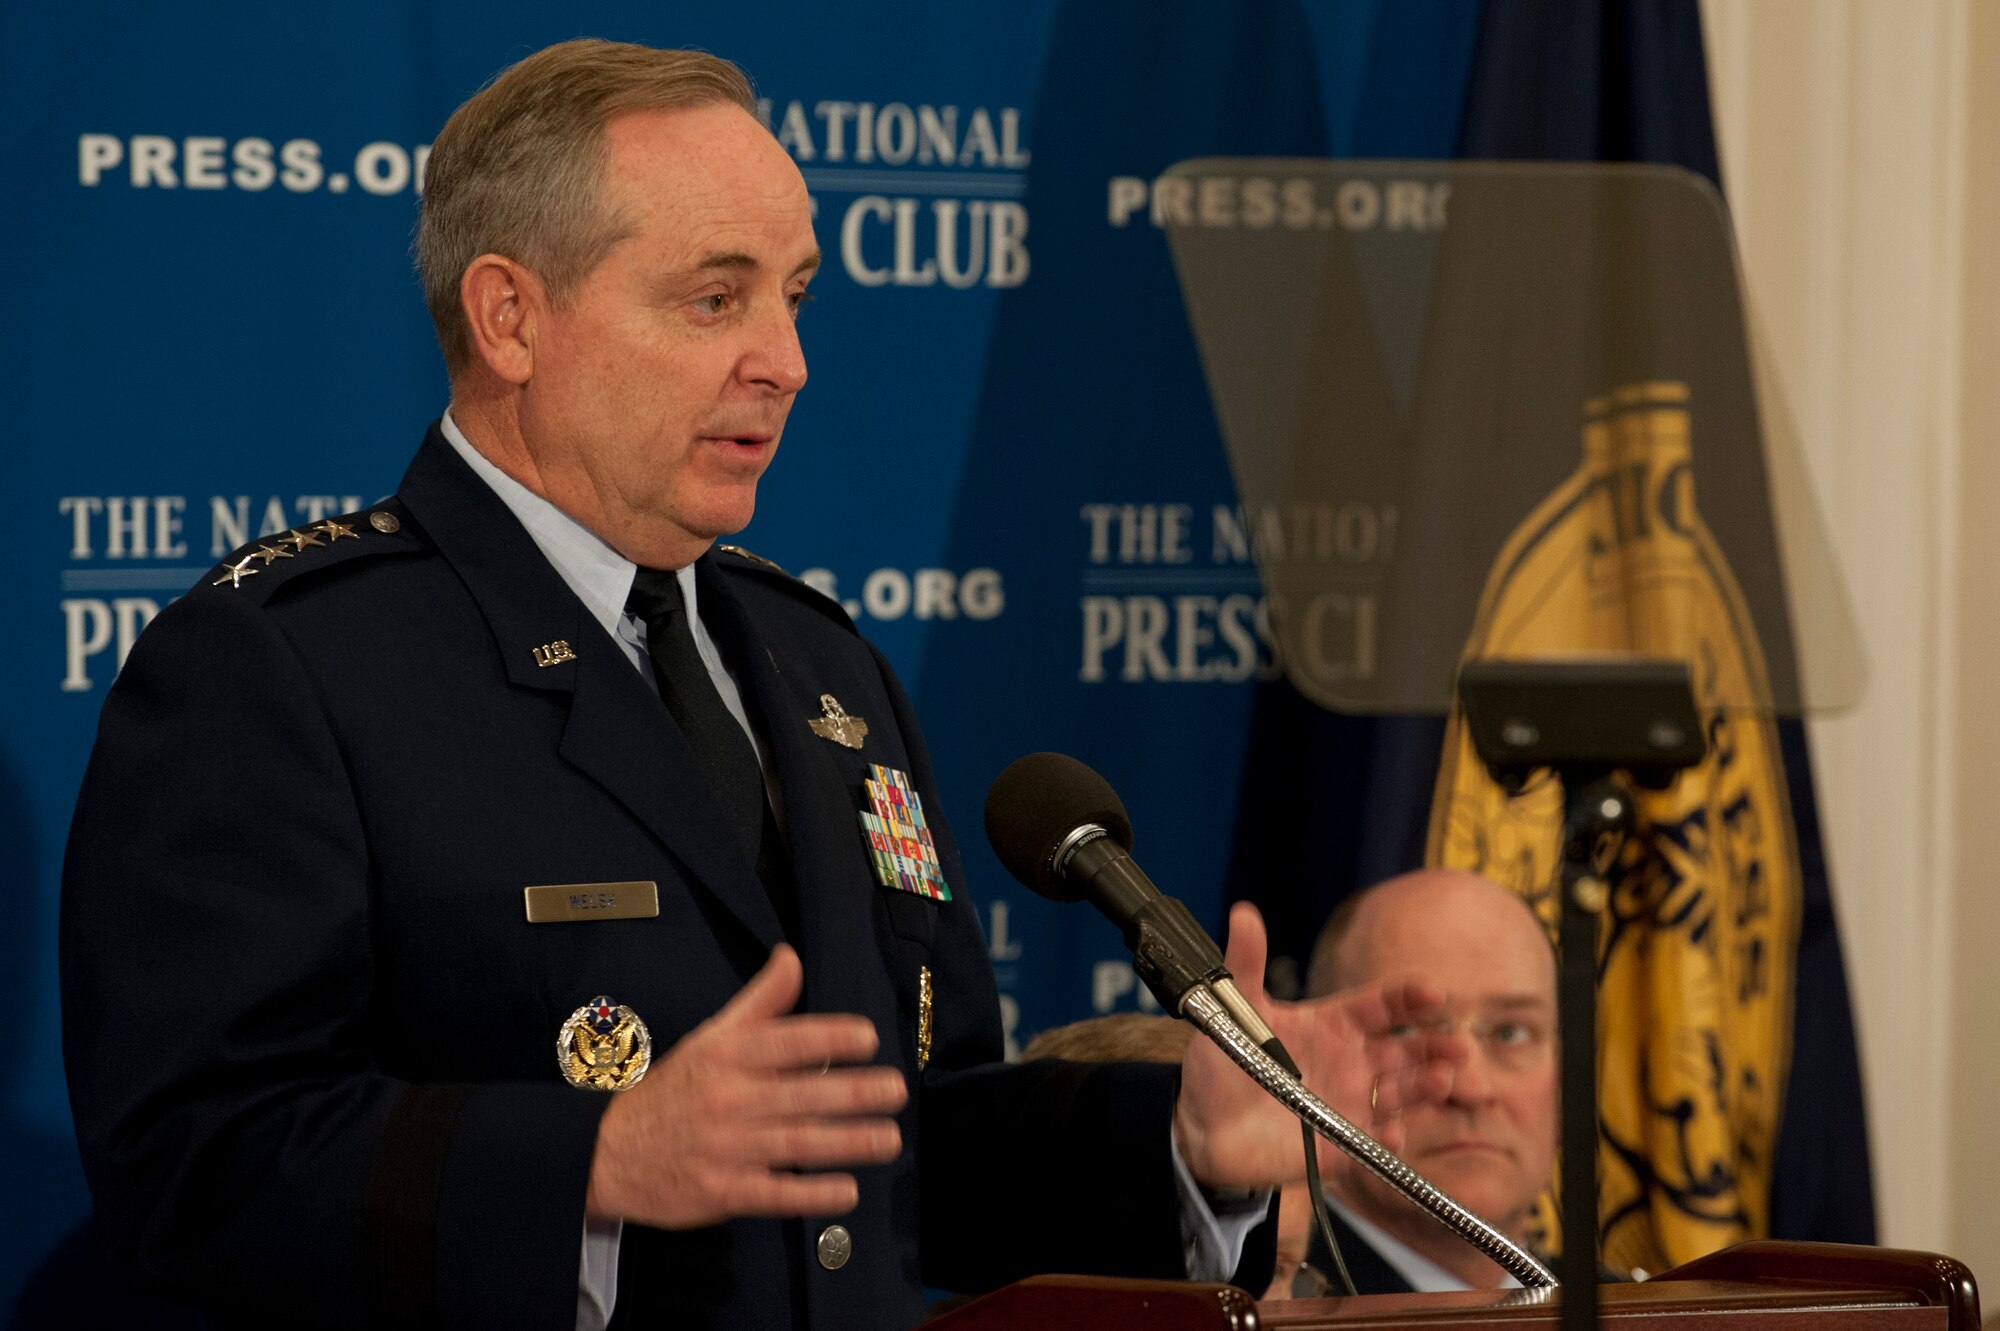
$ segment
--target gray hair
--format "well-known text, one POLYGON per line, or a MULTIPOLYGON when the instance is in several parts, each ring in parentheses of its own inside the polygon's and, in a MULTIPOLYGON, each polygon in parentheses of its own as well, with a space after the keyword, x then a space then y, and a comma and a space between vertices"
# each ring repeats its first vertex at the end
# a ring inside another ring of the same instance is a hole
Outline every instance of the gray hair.
POLYGON ((434 140, 426 169, 415 251, 426 302, 450 373, 469 363, 473 345, 460 302, 460 283, 468 266, 483 253, 501 254, 533 270, 558 305, 629 230, 629 222, 606 203, 603 186, 608 159, 603 127, 620 112, 731 103, 755 114, 755 97, 748 79, 733 63, 699 51, 669 50, 580 38, 545 48, 505 70, 456 110, 434 140))

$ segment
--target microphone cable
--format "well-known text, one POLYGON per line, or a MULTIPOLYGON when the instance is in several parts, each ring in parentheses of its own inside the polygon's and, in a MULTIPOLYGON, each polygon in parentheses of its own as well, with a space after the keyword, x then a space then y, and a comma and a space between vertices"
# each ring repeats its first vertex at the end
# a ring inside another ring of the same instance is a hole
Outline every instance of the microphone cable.
MULTIPOLYGON (((1323 1185, 1317 1163, 1317 1138, 1310 1125, 1301 1120, 1300 1127, 1308 1202, 1316 1229, 1332 1260, 1341 1285, 1347 1296, 1352 1297, 1358 1294, 1332 1226, 1323 1193, 1323 1185)), ((1285 1070, 1303 1081, 1302 1073, 1279 1039, 1274 1035, 1262 1048, 1285 1070)))
POLYGON ((1324 1198, 1317 1163, 1317 1139, 1310 1126, 1301 1123, 1308 1197, 1319 1236, 1329 1252, 1342 1287, 1350 1298, 1358 1294, 1337 1239, 1333 1231, 1324 1198))

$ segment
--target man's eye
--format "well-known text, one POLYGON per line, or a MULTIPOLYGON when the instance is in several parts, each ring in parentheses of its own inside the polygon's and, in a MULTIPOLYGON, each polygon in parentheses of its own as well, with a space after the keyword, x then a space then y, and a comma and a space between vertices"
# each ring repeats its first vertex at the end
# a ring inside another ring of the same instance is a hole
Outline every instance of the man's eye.
POLYGON ((1501 1022, 1492 1026, 1490 1038, 1497 1044, 1512 1046, 1528 1046, 1540 1041, 1540 1031, 1535 1027, 1525 1022, 1501 1022))
POLYGON ((1383 1037, 1391 1039, 1406 1039, 1416 1036, 1420 1030, 1418 1026, 1407 1022, 1390 1026, 1383 1031, 1383 1037))
POLYGON ((715 293, 700 297, 695 302, 696 307, 706 314, 721 314, 727 306, 729 299, 725 293, 715 293))
POLYGON ((805 304, 811 302, 814 298, 809 292, 801 290, 788 295, 788 304, 794 318, 797 317, 805 304))

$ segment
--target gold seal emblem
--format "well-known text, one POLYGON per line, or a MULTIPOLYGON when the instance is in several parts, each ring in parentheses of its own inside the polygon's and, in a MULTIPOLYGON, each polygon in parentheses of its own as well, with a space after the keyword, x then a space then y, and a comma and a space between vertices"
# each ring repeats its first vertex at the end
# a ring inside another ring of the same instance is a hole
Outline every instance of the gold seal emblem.
POLYGON ((643 1021, 628 1007, 613 1004, 607 996, 600 995, 574 1011, 560 1029, 557 1047, 559 1067, 567 1081, 576 1088, 616 1092, 638 1084, 650 1066, 651 1037, 643 1021))

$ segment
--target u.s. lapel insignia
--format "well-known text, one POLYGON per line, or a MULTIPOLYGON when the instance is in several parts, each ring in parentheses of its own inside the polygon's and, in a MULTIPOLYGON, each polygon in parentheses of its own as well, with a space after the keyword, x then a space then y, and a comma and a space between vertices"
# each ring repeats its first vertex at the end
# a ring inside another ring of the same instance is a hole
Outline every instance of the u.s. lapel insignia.
POLYGON ((533 649, 534 658, 538 667, 546 668, 578 659, 567 640, 556 640, 550 643, 539 646, 533 649))
POLYGON ((933 1028, 933 990, 931 973, 928 966, 920 967, 919 979, 916 1066, 919 1072, 925 1070, 931 1051, 933 1028))
POLYGON ((645 1024, 628 1006, 614 1005, 608 996, 600 995, 573 1012, 560 1029, 557 1046, 559 1066, 568 1083, 577 1088, 616 1092, 630 1088, 642 1079, 650 1066, 651 1040, 645 1024))
POLYGON ((832 694, 821 694, 820 699, 823 715, 809 720, 808 725, 815 734, 850 749, 860 749, 869 729, 867 722, 862 718, 848 714, 832 694))
POLYGON ((951 901, 951 892, 942 875, 933 839, 927 827, 920 800, 904 772, 878 764, 870 764, 874 777, 863 782, 870 809, 859 815, 872 862, 880 885, 941 901, 951 901))

